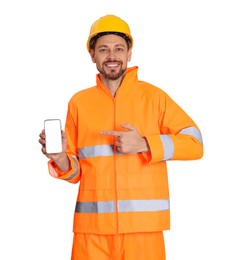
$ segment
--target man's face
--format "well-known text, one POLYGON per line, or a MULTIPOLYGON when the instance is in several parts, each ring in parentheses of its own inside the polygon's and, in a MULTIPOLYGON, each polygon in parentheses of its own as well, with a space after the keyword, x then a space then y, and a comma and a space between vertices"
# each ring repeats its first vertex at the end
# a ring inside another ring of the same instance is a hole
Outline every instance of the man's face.
POLYGON ((90 54, 93 62, 95 63, 98 70, 106 79, 115 80, 121 77, 124 73, 127 67, 127 63, 131 60, 131 49, 129 49, 125 40, 121 37, 113 34, 108 34, 110 35, 105 35, 100 37, 97 41, 95 45, 95 50, 90 49, 90 54))

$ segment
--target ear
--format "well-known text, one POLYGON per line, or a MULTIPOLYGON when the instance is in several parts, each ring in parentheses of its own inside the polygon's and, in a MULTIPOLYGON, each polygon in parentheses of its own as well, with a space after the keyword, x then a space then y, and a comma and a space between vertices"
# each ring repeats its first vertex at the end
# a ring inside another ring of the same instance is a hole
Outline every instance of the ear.
POLYGON ((132 53, 132 49, 131 47, 128 51, 128 58, 127 59, 129 63, 131 60, 132 53))
POLYGON ((95 53, 93 49, 90 49, 90 55, 93 63, 97 63, 96 62, 94 57, 95 53))

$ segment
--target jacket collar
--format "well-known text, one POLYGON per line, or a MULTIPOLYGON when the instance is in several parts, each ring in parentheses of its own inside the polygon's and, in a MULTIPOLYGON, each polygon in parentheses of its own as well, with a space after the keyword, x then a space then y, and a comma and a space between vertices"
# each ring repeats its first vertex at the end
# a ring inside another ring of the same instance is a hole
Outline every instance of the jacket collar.
MULTIPOLYGON (((116 95, 117 97, 125 93, 129 90, 131 90, 134 84, 132 84, 138 80, 137 71, 138 73, 138 66, 133 66, 135 67, 130 67, 126 69, 126 73, 120 86, 119 87, 119 88, 116 95)), ((105 93, 111 97, 112 97, 112 95, 107 87, 101 82, 100 78, 100 74, 98 73, 96 76, 96 85, 99 89, 104 91, 105 93)))

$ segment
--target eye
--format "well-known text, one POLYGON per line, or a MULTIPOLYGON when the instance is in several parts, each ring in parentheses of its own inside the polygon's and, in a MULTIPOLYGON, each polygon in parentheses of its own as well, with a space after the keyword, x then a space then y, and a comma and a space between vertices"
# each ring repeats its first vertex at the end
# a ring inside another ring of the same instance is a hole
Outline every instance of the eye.
POLYGON ((116 52, 120 52, 124 51, 124 49, 120 47, 117 47, 116 50, 116 52))
POLYGON ((107 51, 107 49, 106 48, 102 48, 98 50, 100 51, 98 52, 103 53, 107 51))

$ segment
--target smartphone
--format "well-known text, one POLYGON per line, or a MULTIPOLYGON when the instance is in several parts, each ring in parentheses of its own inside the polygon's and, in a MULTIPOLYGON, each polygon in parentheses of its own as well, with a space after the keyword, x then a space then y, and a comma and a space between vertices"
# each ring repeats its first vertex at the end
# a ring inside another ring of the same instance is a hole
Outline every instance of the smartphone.
POLYGON ((50 154, 53 153, 61 153, 62 151, 62 133, 61 120, 59 119, 46 119, 44 122, 45 137, 46 143, 46 152, 50 154))

